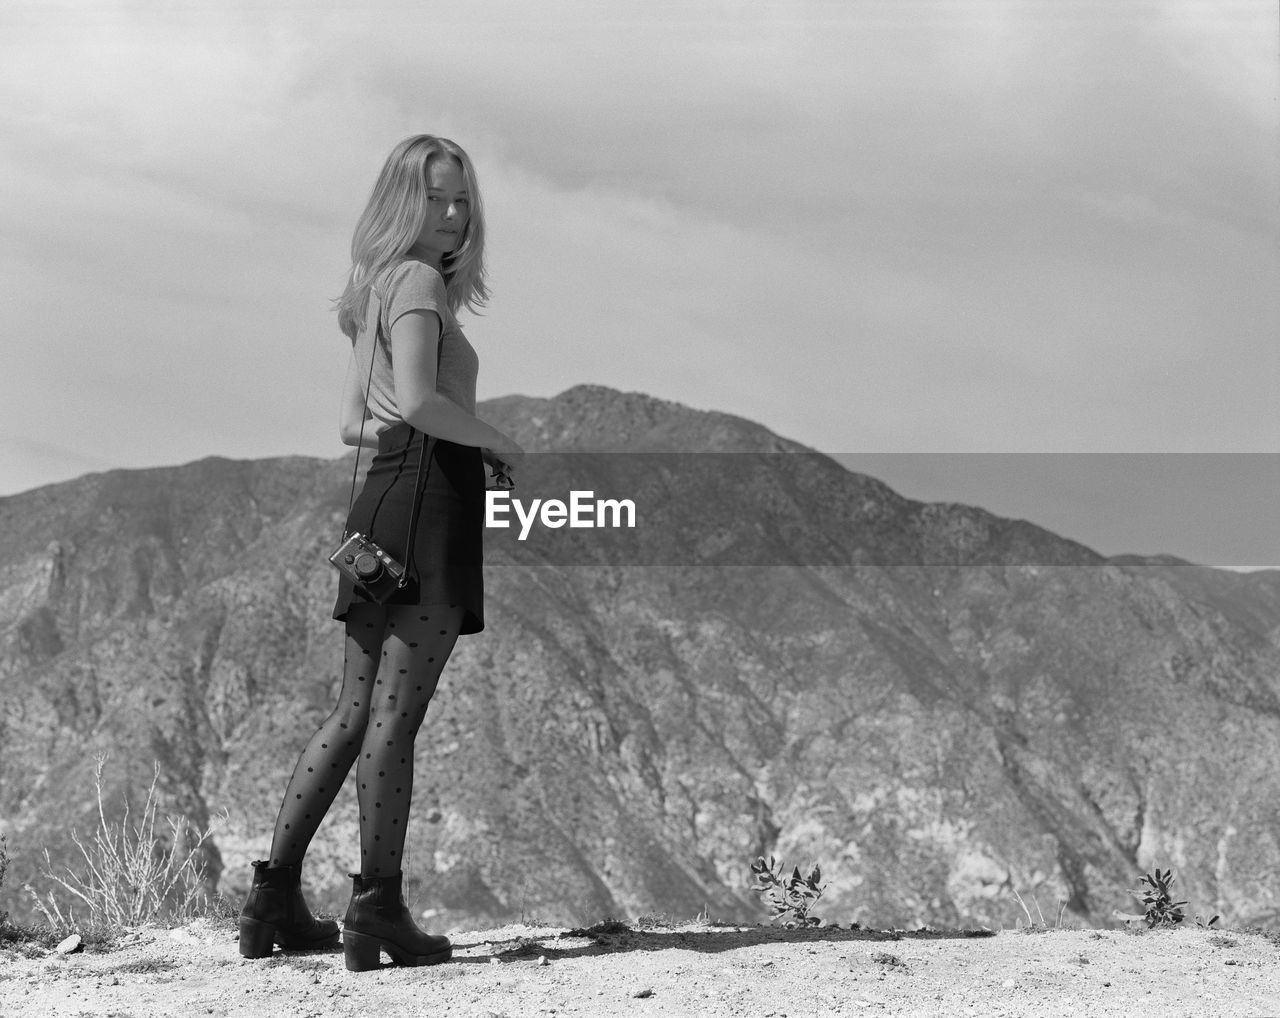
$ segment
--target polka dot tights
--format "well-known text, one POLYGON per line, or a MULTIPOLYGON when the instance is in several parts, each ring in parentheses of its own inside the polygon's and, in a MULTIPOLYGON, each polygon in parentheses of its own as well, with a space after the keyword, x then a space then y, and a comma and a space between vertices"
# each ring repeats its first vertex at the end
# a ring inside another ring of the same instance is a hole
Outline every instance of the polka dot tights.
POLYGON ((299 863, 354 762, 360 815, 361 876, 388 876, 400 872, 413 780, 414 741, 444 667, 456 643, 464 609, 450 605, 394 606, 354 605, 347 614, 344 675, 337 705, 305 746, 289 782, 275 828, 270 857, 272 866, 299 863))

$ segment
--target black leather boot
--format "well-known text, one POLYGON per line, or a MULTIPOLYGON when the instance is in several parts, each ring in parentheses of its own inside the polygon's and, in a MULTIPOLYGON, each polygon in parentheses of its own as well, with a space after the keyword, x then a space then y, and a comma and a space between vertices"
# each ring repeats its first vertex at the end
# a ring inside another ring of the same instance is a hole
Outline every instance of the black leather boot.
POLYGON ((301 863, 269 868, 266 861, 255 861, 253 883, 239 919, 239 948, 241 955, 247 958, 260 958, 270 956, 275 942, 286 950, 311 950, 337 946, 338 926, 334 921, 316 919, 310 912, 303 897, 300 884, 301 863))
POLYGON ((451 960, 453 946, 447 937, 423 933, 414 923, 402 895, 402 872, 389 877, 363 877, 353 873, 353 893, 344 919, 342 936, 346 969, 356 972, 379 968, 380 951, 384 949, 396 965, 415 966, 439 964, 451 960))

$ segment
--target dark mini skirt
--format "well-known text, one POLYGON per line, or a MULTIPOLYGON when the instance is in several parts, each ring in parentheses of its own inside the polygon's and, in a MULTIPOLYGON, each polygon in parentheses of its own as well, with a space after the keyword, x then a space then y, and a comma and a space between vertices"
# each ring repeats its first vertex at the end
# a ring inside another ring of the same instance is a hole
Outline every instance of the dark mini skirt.
MULTIPOLYGON (((380 432, 378 450, 348 517, 347 532, 360 531, 401 562, 404 558, 416 482, 423 492, 408 572, 409 582, 385 603, 412 605, 443 604, 460 605, 465 609, 461 635, 483 630, 482 538, 485 491, 485 473, 480 448, 438 440, 420 479, 417 475, 424 435, 404 423, 380 432)), ((343 621, 351 605, 369 602, 346 576, 340 575, 339 590, 332 618, 343 621)))

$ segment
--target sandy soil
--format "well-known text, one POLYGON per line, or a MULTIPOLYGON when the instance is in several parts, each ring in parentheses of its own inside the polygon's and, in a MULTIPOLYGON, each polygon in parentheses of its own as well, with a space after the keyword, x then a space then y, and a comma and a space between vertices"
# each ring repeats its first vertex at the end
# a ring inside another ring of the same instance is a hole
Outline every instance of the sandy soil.
POLYGON ((1123 1016, 1140 1015, 1280 1016, 1280 946, 1262 934, 1185 928, 1153 931, 919 932, 691 925, 676 928, 608 923, 577 931, 521 926, 454 934, 455 961, 439 967, 348 973, 340 950, 247 961, 238 955, 234 922, 202 920, 178 929, 145 929, 126 933, 114 949, 62 955, 34 946, 0 953, 0 1014, 3 1018, 189 1016, 467 1016, 626 1015, 747 1016, 765 1018, 840 1015, 1123 1016))

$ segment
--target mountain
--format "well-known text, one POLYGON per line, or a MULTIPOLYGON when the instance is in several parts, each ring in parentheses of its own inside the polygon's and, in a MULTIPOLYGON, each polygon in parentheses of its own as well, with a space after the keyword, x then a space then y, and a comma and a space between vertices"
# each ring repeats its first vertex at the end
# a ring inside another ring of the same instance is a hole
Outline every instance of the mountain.
MULTIPOLYGON (((880 925, 1010 923, 1021 913, 1012 892, 1103 925, 1146 870, 1172 866, 1194 910, 1262 924, 1274 914, 1280 864, 1280 571, 1239 575, 1167 559, 1107 558, 1040 528, 963 505, 918 503, 747 420, 584 385, 547 400, 506 396, 479 409, 533 451, 515 494, 526 499, 579 487, 637 503, 634 529, 492 531, 486 553, 486 632, 461 640, 420 734, 407 866, 411 895, 442 926, 534 915, 566 926, 646 912, 763 919, 748 866, 761 853, 800 865, 820 862, 829 885, 817 911, 829 920, 880 925)), ((326 559, 342 526, 352 463, 344 459, 205 460, 176 468, 105 472, 0 500, 0 824, 13 856, 0 907, 22 912, 21 882, 38 880, 43 846, 55 861, 76 861, 69 831, 95 827, 94 755, 107 751, 106 804, 140 803, 158 760, 164 806, 201 827, 225 812, 208 859, 210 878, 238 898, 267 846, 278 800, 301 745, 332 705, 341 657, 341 628, 329 619, 336 582, 326 559)), ((348 782, 308 857, 307 878, 317 907, 341 908, 356 854, 356 800, 348 782)))

